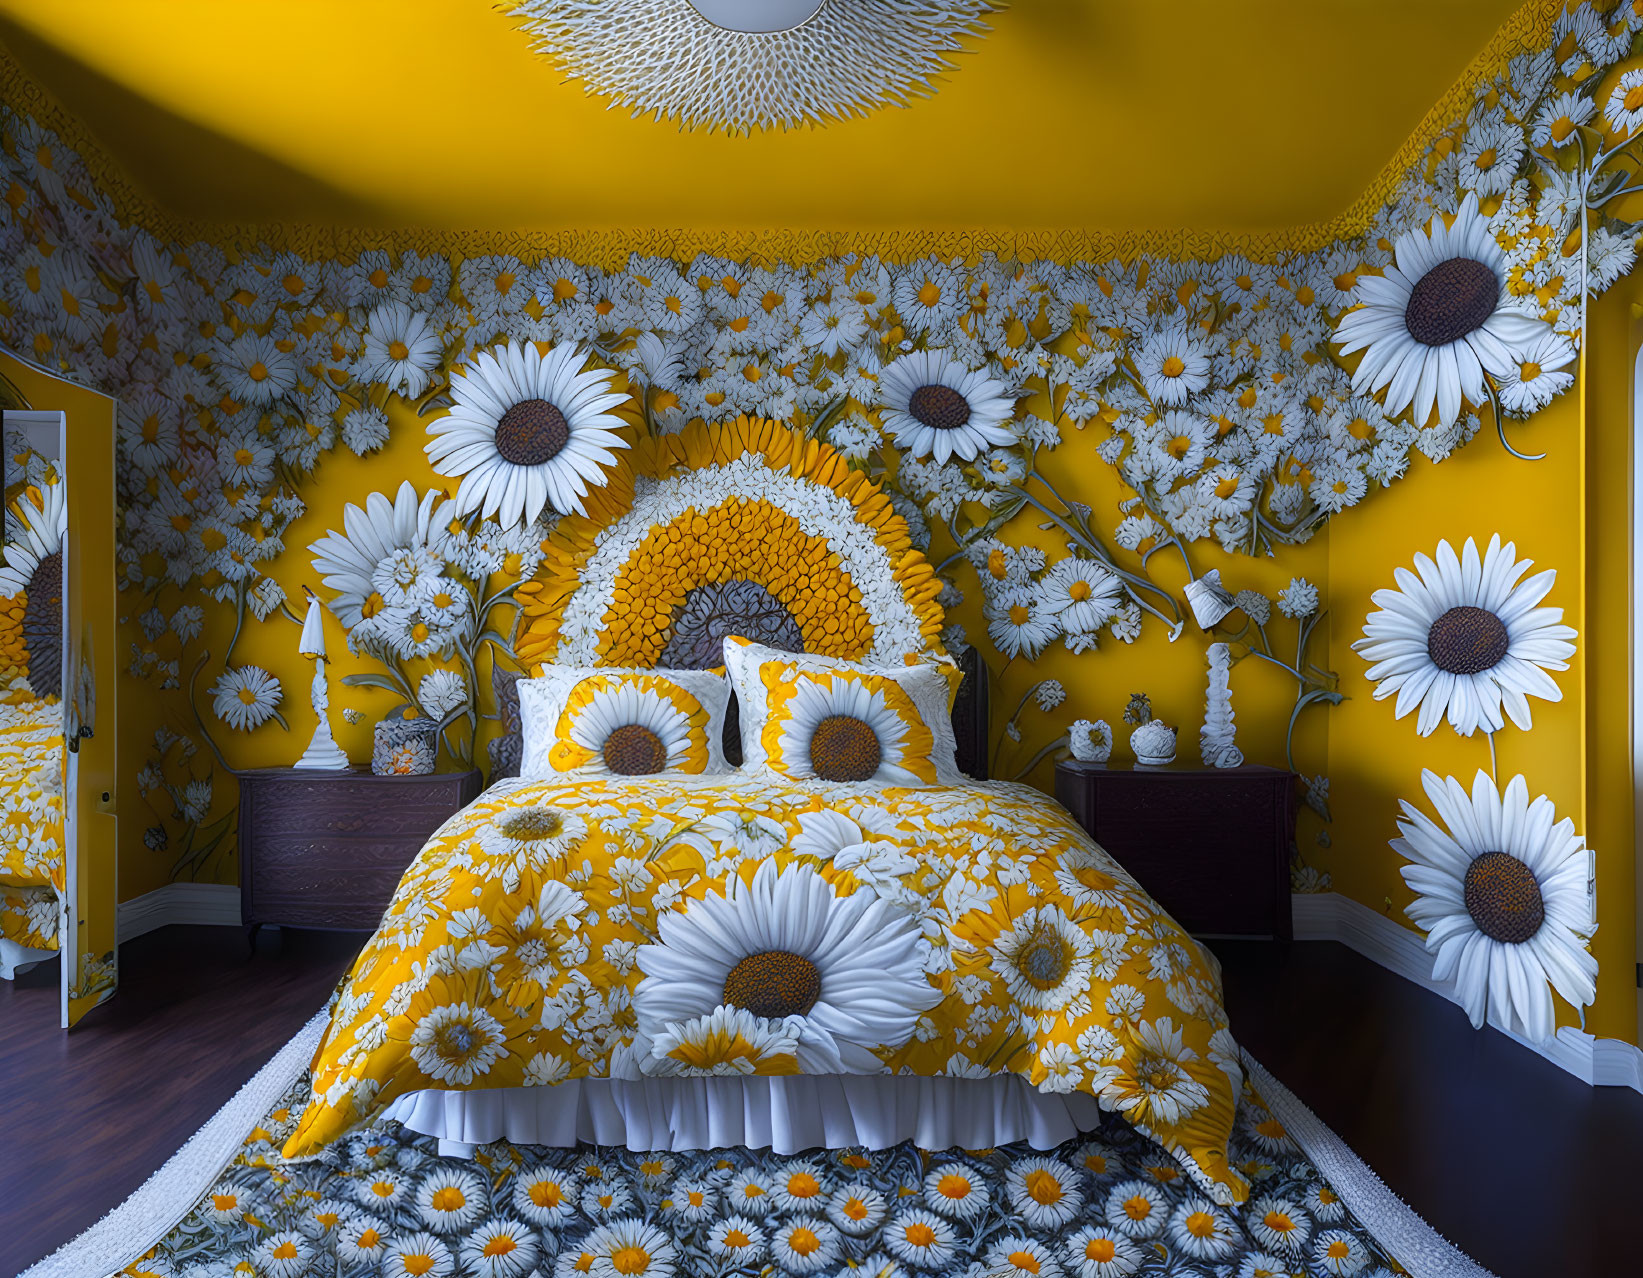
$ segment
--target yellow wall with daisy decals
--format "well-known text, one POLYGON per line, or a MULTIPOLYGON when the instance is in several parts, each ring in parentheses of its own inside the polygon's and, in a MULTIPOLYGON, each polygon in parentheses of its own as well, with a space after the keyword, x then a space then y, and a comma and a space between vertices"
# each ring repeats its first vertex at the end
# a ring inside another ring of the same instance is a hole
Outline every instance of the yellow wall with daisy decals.
MULTIPOLYGON (((1016 246, 1051 259, 1113 251, 1088 298, 1066 304, 1065 334, 1050 354, 1090 361, 1090 350, 1115 354, 1118 384, 1102 392, 1113 401, 1079 422, 1040 386, 1023 394, 1016 417, 1049 423, 1057 439, 1034 462, 1049 491, 1065 496, 1059 529, 1029 507, 1001 528, 1013 547, 1034 547, 1060 559, 1069 549, 1064 522, 1083 507, 1105 537, 1136 496, 1114 462, 1097 451, 1127 413, 1137 439, 1166 414, 1135 409, 1141 335, 1161 313, 1204 315, 1195 321, 1208 332, 1234 309, 1220 300, 1203 304, 1213 285, 1233 298, 1245 274, 1216 280, 1214 261, 1135 265, 1140 245, 1189 246, 1206 257, 1331 238, 1316 226, 1283 231, 1284 219, 1321 218, 1344 205, 1348 194, 1322 199, 1350 178, 1350 194, 1370 185, 1384 196, 1405 175, 1401 166, 1373 178, 1408 126, 1402 123, 1367 160, 1362 137, 1348 154, 1322 145, 1306 150, 1297 178, 1270 190, 1257 167, 1238 160, 1222 177, 1207 178, 1176 161, 1168 147, 1140 147, 1150 162, 1168 158, 1167 171, 1199 233, 1110 235, 1082 223, 1123 217, 1154 226, 1161 213, 1099 204, 1102 190, 1134 192, 1141 187, 1100 181, 1095 163, 1073 166, 1074 176, 1047 175, 1062 209, 1077 206, 1076 227, 1039 237, 1029 228, 1052 214, 1019 195, 1021 183, 995 183, 964 206, 964 218, 993 230, 974 236, 937 234, 954 223, 945 188, 901 159, 951 109, 957 121, 985 118, 997 135, 998 63, 968 66, 930 112, 897 113, 868 130, 819 130, 793 138, 681 138, 595 111, 577 96, 566 117, 586 127, 569 131, 564 163, 600 162, 593 182, 578 168, 583 215, 540 236, 462 234, 462 173, 504 171, 517 181, 485 208, 495 225, 521 225, 560 175, 550 164, 508 164, 517 157, 517 134, 512 129, 478 137, 463 124, 469 148, 440 180, 394 186, 395 200, 364 206, 349 185, 361 175, 380 186, 407 158, 426 160, 430 136, 414 132, 415 146, 394 141, 382 154, 342 153, 331 135, 310 136, 311 119, 283 155, 267 130, 281 119, 263 96, 266 85, 246 92, 264 105, 213 152, 226 179, 182 211, 197 218, 241 216, 243 194, 275 171, 307 176, 266 205, 269 218, 314 218, 313 224, 266 228, 268 243, 296 247, 280 268, 293 280, 268 316, 242 320, 243 298, 275 278, 273 251, 244 229, 206 228, 225 251, 187 243, 201 225, 172 215, 151 227, 157 254, 180 271, 203 277, 204 310, 165 334, 166 344, 131 316, 147 322, 144 268, 124 228, 93 200, 61 199, 89 210, 83 232, 96 270, 113 280, 131 259, 131 275, 96 306, 107 328, 84 335, 74 353, 103 377, 160 385, 162 377, 189 386, 188 412, 204 452, 245 427, 247 410, 206 374, 228 367, 233 348, 247 335, 311 353, 338 389, 333 406, 307 386, 303 393, 320 405, 307 425, 316 439, 343 414, 380 404, 386 414, 387 443, 368 457, 334 441, 317 450, 318 460, 282 476, 306 508, 275 534, 284 546, 257 566, 284 597, 262 620, 208 597, 222 577, 186 573, 183 585, 173 582, 127 592, 121 621, 131 674, 122 675, 121 895, 127 899, 179 879, 231 882, 236 875, 233 769, 292 763, 306 745, 316 721, 307 701, 311 665, 296 653, 304 588, 321 588, 308 546, 342 527, 347 507, 378 493, 391 498, 404 481, 418 493, 455 493, 457 481, 435 471, 425 452, 429 421, 379 381, 361 385, 349 369, 378 311, 362 300, 326 309, 306 281, 343 277, 366 245, 389 245, 402 258, 414 250, 440 253, 453 272, 435 372, 442 377, 471 355, 469 329, 494 321, 488 337, 470 337, 476 350, 537 329, 547 308, 506 310, 506 321, 482 314, 459 280, 464 262, 476 260, 482 248, 511 257, 492 268, 522 274, 550 248, 621 270, 630 249, 673 254, 687 262, 704 242, 726 252, 734 242, 813 266, 820 273, 836 265, 828 255, 847 248, 894 248, 903 258, 939 251, 963 260, 944 264, 964 293, 966 270, 986 280, 966 295, 965 323, 984 324, 989 290, 1004 295, 1014 280, 981 257, 977 246, 1016 246), (279 679, 277 717, 247 732, 231 731, 212 713, 213 684, 229 667, 257 667, 279 679), (804 216, 824 219, 830 235, 812 235, 802 217, 786 224, 758 203, 797 188, 823 188, 804 216), (899 200, 864 201, 860 185, 815 174, 859 173, 869 162, 898 181, 899 200), (396 216, 423 228, 392 235, 338 229, 389 224, 396 216), (202 608, 197 634, 178 629, 179 609, 202 608), (1100 312, 1106 298, 1128 293, 1133 311, 1100 312), (676 210, 697 229, 675 234, 661 229, 676 210), (210 329, 224 341, 198 353, 189 345, 210 329), (601 138, 644 137, 639 147, 599 146, 601 138), (621 153, 624 176, 612 186, 607 156, 621 153), (1137 339, 1127 347, 1109 336, 1128 321, 1137 339), (613 232, 625 219, 648 217, 647 230, 613 232), (786 225, 793 232, 761 237, 758 227, 786 225), (1282 203, 1283 192, 1306 192, 1303 204, 1282 203), (1149 272, 1181 271, 1158 287, 1149 272)), ((1309 648, 1296 652, 1301 623, 1275 610, 1265 625, 1266 655, 1315 670, 1314 686, 1345 699, 1333 708, 1318 704, 1302 710, 1290 735, 1296 679, 1277 665, 1241 648, 1230 680, 1239 747, 1251 762, 1289 763, 1307 779, 1312 802, 1300 811, 1298 884, 1307 890, 1333 889, 1408 927, 1401 858, 1388 845, 1402 799, 1422 805, 1423 770, 1469 779, 1476 769, 1490 767, 1488 739, 1458 737, 1446 726, 1421 739, 1411 716, 1395 721, 1391 701, 1377 701, 1353 645, 1378 589, 1393 586, 1393 572, 1442 540, 1482 545, 1497 531, 1538 568, 1559 574, 1548 602, 1580 632, 1572 668, 1555 676, 1564 698, 1533 702, 1533 731, 1508 726, 1495 739, 1495 768, 1502 781, 1521 771, 1532 794, 1546 794, 1597 850, 1599 997, 1586 1016, 1587 1029, 1605 1035, 1634 1038, 1637 1024, 1631 995, 1634 947, 1629 733, 1619 689, 1630 685, 1623 601, 1630 596, 1629 526, 1625 525, 1631 353, 1635 339, 1629 288, 1617 288, 1595 305, 1581 377, 1574 388, 1511 434, 1521 449, 1547 452, 1545 461, 1512 459, 1492 437, 1492 424, 1438 465, 1415 452, 1403 478, 1377 486, 1363 503, 1322 525, 1305 544, 1278 544, 1274 554, 1229 554, 1206 531, 1143 559, 1146 547, 1112 550, 1112 565, 1151 578, 1159 607, 1181 612, 1188 580, 1220 572, 1230 590, 1258 592, 1269 603, 1298 579, 1316 587, 1325 615, 1309 648)), ((1125 761, 1129 727, 1120 721, 1132 693, 1148 693, 1155 714, 1178 727, 1181 759, 1196 760, 1198 725, 1203 717, 1209 636, 1189 621, 1170 639, 1168 623, 1148 617, 1134 642, 1103 632, 1099 646, 1084 654, 1054 642, 1036 659, 1003 657, 984 637, 994 617, 975 566, 962 560, 950 566, 966 597, 951 613, 994 667, 994 775, 1052 785, 1050 753, 1073 718, 1103 719, 1116 730, 1115 759, 1125 761)), ((1276 307, 1293 308, 1296 323, 1260 329, 1252 319, 1227 344, 1266 348, 1250 358, 1249 392, 1319 374, 1317 394, 1300 398, 1296 410, 1314 432, 1324 429, 1329 396, 1346 394, 1343 367, 1327 324, 1353 303, 1348 295, 1357 272, 1390 260, 1390 240, 1454 211, 1428 189, 1451 169, 1461 132, 1418 136, 1397 153, 1414 166, 1407 228, 1376 199, 1354 205, 1345 267, 1293 279, 1274 271, 1249 313, 1276 307), (1344 300, 1331 318, 1318 296, 1335 280, 1344 300)), ((144 60, 146 35, 111 40, 109 21, 142 23, 127 11, 90 6, 50 20, 0 0, 0 38, 11 37, 70 101, 84 101, 94 132, 104 130, 169 200, 182 198, 176 171, 108 110, 121 96, 109 89, 139 90, 197 130, 221 93, 203 96, 194 55, 144 60)), ((346 651, 343 631, 328 617, 333 723, 340 745, 358 763, 370 758, 371 730, 397 693, 345 682, 356 676, 379 676, 381 665, 346 651)), ((54 255, 42 249, 63 221, 52 192, 65 180, 62 172, 40 159, 29 173, 28 156, 10 155, 8 206, 30 212, 27 248, 42 260, 21 272, 19 315, 32 299, 26 275, 54 255)), ((57 111, 53 119, 84 148, 89 178, 119 193, 118 209, 162 217, 97 143, 34 86, 16 91, 32 111, 57 111)), ((1001 327, 982 357, 1017 373, 1015 354, 1048 335, 1053 278, 1029 294, 1022 318, 1001 327)), ((157 465, 128 494, 127 510, 144 519, 163 514, 172 489, 188 488, 182 463, 157 465)), ((1367 78, 1360 107, 1377 128, 1393 117, 1396 93, 1436 71, 1401 63, 1408 78, 1367 78)), ((806 352, 721 352, 725 367, 747 379, 789 377, 806 352)), ((1518 9, 1512 39, 1494 51, 1484 73, 1493 76, 1528 40, 1545 36, 1553 5, 1533 4, 1518 9)), ((986 46, 1015 77, 1026 75, 1025 3, 1001 18, 995 45, 986 46)), ((438 54, 470 64, 508 32, 464 27, 438 54)), ((681 283, 705 294, 755 276, 748 262, 724 260, 681 283)), ((1313 479, 1311 468, 1290 457, 1274 463, 1260 477, 1282 496, 1313 479)), ((874 356, 887 363, 914 344, 902 319, 884 320, 874 356)), ((1082 87, 1049 78, 1074 119, 1098 113, 1082 87)), ((1537 242, 1515 269, 1527 271, 1559 248, 1550 230, 1514 238, 1537 242)), ((218 35, 262 33, 257 5, 237 9, 218 35)), ((43 325, 18 328, 53 356, 74 344, 43 325)), ((652 414, 677 408, 679 396, 664 389, 638 392, 652 414)), ((851 410, 871 414, 876 372, 859 379, 851 410)), ((1323 35, 1339 43, 1354 18, 1347 11, 1323 19, 1323 35)), ((1204 129, 1192 142, 1226 157, 1243 151, 1204 129)), ((619 361, 633 344, 626 335, 605 344, 599 358, 619 361)), ((69 156, 53 140, 26 135, 66 169, 69 156)), ((1493 23, 1511 7, 1483 1, 1467 6, 1493 23)), ((392 92, 443 103, 439 95, 425 94, 412 76, 392 92)), ((943 562, 954 549, 939 527, 930 558, 943 562)), ((161 573, 153 561, 124 564, 135 580, 161 573)), ((1568 301, 1547 285, 1548 326, 1568 301)), ((822 415, 815 407, 781 413, 812 427, 822 415)), ((348 58, 347 40, 316 51, 316 59, 348 58)), ((1443 100, 1471 108, 1469 78, 1443 100)), ((481 650, 476 682, 487 689, 491 650, 481 650)), ((487 75, 503 96, 519 91, 509 75, 487 75)), ((317 62, 303 71, 317 85, 336 65, 317 62)), ((987 520, 980 501, 966 504, 973 531, 987 520)), ((1420 101, 1434 100, 1454 75, 1447 70, 1420 101)), ((200 538, 188 513, 175 526, 186 538, 200 538)), ((1222 7, 1205 6, 1199 16, 1230 22, 1222 7)), ((907 479, 902 462, 887 463, 891 482, 907 479)), ((1476 96, 1491 111, 1499 105, 1499 91, 1476 96)), ((470 743, 481 757, 489 725, 470 743)), ((771 278, 759 277, 767 298, 777 292, 771 278)), ((539 71, 517 48, 508 56, 539 71)), ((653 267, 642 262, 629 269, 636 278, 653 267)), ((1448 116, 1433 123, 1433 132, 1451 128, 1448 116)), ((1019 121, 1003 137, 1019 142, 1019 121)))

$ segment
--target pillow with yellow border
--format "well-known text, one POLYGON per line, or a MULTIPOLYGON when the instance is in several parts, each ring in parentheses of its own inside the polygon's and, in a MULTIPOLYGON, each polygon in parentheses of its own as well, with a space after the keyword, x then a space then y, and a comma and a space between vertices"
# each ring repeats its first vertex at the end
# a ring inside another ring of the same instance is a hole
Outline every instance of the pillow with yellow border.
POLYGON ((728 772, 722 744, 730 686, 716 671, 546 666, 538 677, 519 682, 522 735, 521 777, 537 780, 568 774, 611 776, 641 776, 667 772, 697 774, 728 772))
POLYGON ((950 661, 929 660, 900 667, 862 664, 775 649, 740 638, 725 639, 726 668, 738 696, 744 770, 763 769, 791 779, 862 783, 904 787, 963 784, 967 780, 957 767, 951 708, 962 674, 950 661))

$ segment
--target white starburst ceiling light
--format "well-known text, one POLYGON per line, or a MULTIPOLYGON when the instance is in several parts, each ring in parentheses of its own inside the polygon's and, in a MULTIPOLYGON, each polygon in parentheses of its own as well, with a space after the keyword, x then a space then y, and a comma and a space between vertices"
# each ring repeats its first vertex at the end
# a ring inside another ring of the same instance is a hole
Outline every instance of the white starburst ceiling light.
POLYGON ((955 68, 949 56, 963 49, 962 38, 987 32, 983 16, 1004 7, 998 0, 513 0, 503 6, 520 21, 537 51, 551 57, 590 90, 640 114, 676 121, 684 128, 724 129, 733 132, 792 127, 865 115, 886 105, 904 106, 935 91, 934 77, 955 68))
POLYGON ((691 6, 711 23, 731 31, 767 34, 796 28, 815 16, 824 6, 825 0, 688 0, 691 6))

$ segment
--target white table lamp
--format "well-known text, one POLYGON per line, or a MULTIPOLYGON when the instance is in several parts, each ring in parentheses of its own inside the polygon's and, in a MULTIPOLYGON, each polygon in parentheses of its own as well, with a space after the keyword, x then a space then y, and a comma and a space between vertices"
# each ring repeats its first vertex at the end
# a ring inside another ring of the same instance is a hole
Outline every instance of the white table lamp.
POLYGON ((326 653, 323 630, 324 605, 312 591, 308 591, 309 603, 299 644, 299 653, 314 660, 315 670, 311 691, 312 705, 319 721, 308 748, 294 766, 299 769, 318 770, 345 770, 351 766, 349 760, 336 744, 330 727, 326 653))

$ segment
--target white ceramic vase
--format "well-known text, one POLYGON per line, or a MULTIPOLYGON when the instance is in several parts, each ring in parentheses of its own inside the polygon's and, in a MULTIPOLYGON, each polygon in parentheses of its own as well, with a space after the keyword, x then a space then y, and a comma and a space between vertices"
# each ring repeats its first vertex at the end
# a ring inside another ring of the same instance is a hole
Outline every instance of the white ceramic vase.
POLYGON ((1177 729, 1156 718, 1139 726, 1131 733, 1130 741, 1137 763, 1146 766, 1156 766, 1170 763, 1175 759, 1177 729))

